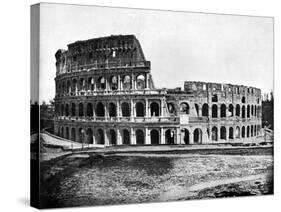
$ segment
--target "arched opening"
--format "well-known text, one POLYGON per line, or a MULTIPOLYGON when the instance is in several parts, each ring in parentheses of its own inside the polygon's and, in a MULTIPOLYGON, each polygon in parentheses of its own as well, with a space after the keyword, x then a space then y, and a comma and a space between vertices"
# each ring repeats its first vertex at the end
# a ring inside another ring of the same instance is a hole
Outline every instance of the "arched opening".
POLYGON ((84 139, 84 130, 81 128, 79 128, 78 134, 79 142, 82 143, 83 143, 84 139))
POLYGON ((245 97, 243 96, 241 100, 242 103, 245 103, 245 97))
POLYGON ((229 114, 228 117, 233 117, 234 115, 234 107, 231 103, 229 106, 228 112, 229 110, 229 114))
POLYGON ((71 131, 71 139, 72 141, 76 141, 76 133, 75 128, 72 128, 71 131))
POLYGON ((218 139, 218 131, 217 127, 214 126, 212 129, 212 139, 213 141, 217 141, 218 139))
POLYGON ((116 145, 117 143, 117 138, 116 133, 114 129, 111 129, 109 132, 109 143, 112 145, 116 145))
POLYGON ((124 76, 122 81, 123 83, 123 90, 130 90, 132 88, 131 85, 131 77, 129 75, 125 75, 127 76, 124 76))
POLYGON ((253 137, 253 129, 254 131, 253 125, 251 125, 251 137, 253 137))
POLYGON ((87 115, 88 117, 92 117, 93 115, 93 107, 91 103, 88 103, 87 106, 87 115))
POLYGON ((202 116, 208 117, 209 115, 209 108, 208 104, 204 103, 206 104, 203 104, 202 111, 202 116))
POLYGON ((222 140, 226 140, 226 129, 223 125, 220 129, 220 139, 222 140))
POLYGON ((254 107, 255 106, 251 105, 251 116, 254 116, 254 107))
POLYGON ((245 138, 245 126, 243 126, 242 129, 242 138, 245 138))
POLYGON ((76 107, 75 103, 72 103, 71 108, 71 116, 76 116, 76 107))
POLYGON ((254 109, 254 116, 257 117, 257 108, 255 104, 254 109))
POLYGON ((229 139, 233 139, 234 138, 233 133, 233 127, 230 127, 229 130, 229 139))
POLYGON ((123 131, 123 145, 130 145, 130 134, 129 130, 125 129, 123 131))
POLYGON ((138 129, 137 131, 136 129, 136 144, 139 145, 144 145, 144 134, 143 130, 138 129))
POLYGON ((255 124, 254 129, 254 136, 257 136, 257 126, 255 124))
POLYGON ((212 97, 212 102, 218 102, 218 98, 217 94, 214 94, 212 97))
POLYGON ((72 92, 75 93, 77 92, 77 83, 76 79, 73 79, 72 82, 72 92))
POLYGON ((79 115, 80 117, 84 116, 83 105, 83 103, 79 103, 79 115))
POLYGON ((251 106, 247 105, 247 118, 251 117, 250 116, 250 107, 251 106))
POLYGON ((226 117, 226 106, 227 105, 223 104, 221 106, 221 115, 220 113, 221 117, 221 118, 226 117))
POLYGON ((99 77, 98 80, 97 84, 98 90, 105 90, 106 89, 106 85, 105 78, 103 77, 99 77))
POLYGON ((251 127, 247 126, 247 137, 250 137, 250 128, 251 127))
POLYGON ((89 78, 88 79, 88 89, 92 91, 94 91, 94 79, 95 78, 91 77, 89 78))
POLYGON ((80 80, 80 90, 84 91, 85 89, 85 80, 86 79, 82 78, 80 80))
POLYGON ((242 118, 245 118, 245 106, 243 104, 242 109, 242 118))
POLYGON ((71 85, 70 81, 67 81, 67 92, 69 96, 71 92, 71 85))
POLYGON ((69 139, 69 129, 70 128, 66 127, 65 132, 65 138, 68 139, 69 139))
POLYGON ((183 129, 183 140, 185 144, 189 144, 190 142, 189 138, 190 134, 189 136, 189 131, 187 129, 183 129))
POLYGON ((64 135, 64 129, 65 128, 61 127, 60 137, 62 137, 63 139, 64 135))
POLYGON ((136 116, 139 117, 144 117, 145 113, 145 109, 143 103, 141 102, 137 102, 136 105, 136 116))
POLYGON ((110 89, 113 91, 118 89, 118 80, 116 76, 112 76, 110 79, 110 89))
POLYGON ((69 106, 70 105, 66 104, 65 111, 65 116, 67 116, 68 118, 69 114, 69 106))
POLYGON ((61 108, 61 116, 64 116, 65 112, 64 109, 64 105, 62 103, 61 108))
POLYGON ((103 129, 98 129, 96 133, 96 143, 99 144, 104 144, 105 142, 104 133, 103 129))
POLYGON ((238 103, 236 106, 236 116, 239 117, 240 117, 240 105, 238 103))
POLYGON ((196 128, 193 133, 194 143, 195 144, 201 144, 202 142, 202 130, 198 128, 196 128))
POLYGON ((116 107, 114 103, 109 103, 108 108, 109 113, 109 117, 116 117, 116 107))
POLYGON ((180 104, 180 112, 184 114, 190 114, 190 108, 188 104, 184 102, 180 104))
POLYGON ((165 136, 165 143, 168 144, 175 144, 175 135, 174 131, 173 131, 169 129, 167 131, 166 129, 165 136))
POLYGON ((167 105, 169 113, 172 115, 176 115, 176 111, 174 103, 168 103, 167 105))
POLYGON ((145 87, 145 77, 142 75, 138 75, 136 80, 137 82, 137 89, 139 90, 143 90, 145 87))
POLYGON ((93 144, 93 133, 92 129, 89 128, 86 132, 87 139, 86 140, 87 144, 93 144))
POLYGON ((212 118, 217 118, 218 116, 218 109, 217 105, 213 104, 215 105, 212 105, 212 118))
POLYGON ((105 116, 105 112, 104 105, 100 102, 99 102, 96 107, 96 116, 100 117, 104 117, 105 116))
POLYGON ((157 116, 157 118, 160 114, 160 109, 158 103, 154 102, 153 101, 150 105, 151 115, 153 117, 157 116))
POLYGON ((127 102, 123 102, 121 105, 122 115, 124 117, 130 117, 130 107, 128 103, 127 102))
POLYGON ((239 126, 237 126, 235 132, 235 138, 238 138, 236 139, 240 138, 240 130, 239 126))
POLYGON ((152 129, 150 133, 151 143, 152 145, 156 145, 160 143, 159 142, 160 138, 159 139, 159 134, 158 130, 153 129, 153 131, 152 129))

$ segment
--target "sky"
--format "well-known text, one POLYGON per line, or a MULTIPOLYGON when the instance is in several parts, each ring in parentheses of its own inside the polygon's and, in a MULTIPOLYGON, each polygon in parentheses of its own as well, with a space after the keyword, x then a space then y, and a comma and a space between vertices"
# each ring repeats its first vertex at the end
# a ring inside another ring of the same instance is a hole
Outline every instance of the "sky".
POLYGON ((67 49, 67 44, 82 40, 113 35, 135 34, 141 45, 146 59, 151 61, 151 71, 154 82, 157 88, 168 88, 183 87, 185 81, 200 81, 237 84, 256 87, 261 89, 263 94, 273 90, 273 19, 269 17, 256 17, 197 13, 132 9, 54 4, 42 3, 40 13, 40 71, 39 75, 40 85, 40 102, 52 100, 55 95, 55 52, 59 49, 67 49))

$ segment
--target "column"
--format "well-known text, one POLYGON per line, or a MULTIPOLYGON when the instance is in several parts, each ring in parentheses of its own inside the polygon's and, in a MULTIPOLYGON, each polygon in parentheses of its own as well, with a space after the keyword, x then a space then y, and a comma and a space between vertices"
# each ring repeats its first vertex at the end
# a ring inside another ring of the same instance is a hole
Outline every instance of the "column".
POLYGON ((190 129, 190 135, 189 142, 190 144, 194 144, 194 136, 193 131, 194 130, 190 129))
POLYGON ((149 87, 149 82, 148 77, 149 79, 149 75, 150 74, 146 73, 145 78, 146 82, 145 83, 145 89, 148 89, 149 87))
POLYGON ((164 132, 163 127, 160 128, 160 132, 161 142, 160 140, 161 143, 159 144, 165 144, 165 136, 164 132))
POLYGON ((132 145, 136 145, 135 134, 135 132, 133 128, 131 128, 130 131, 131 139, 130 137, 131 143, 132 145))
POLYGON ((163 117, 164 115, 164 100, 162 97, 161 102, 161 106, 160 104, 161 109, 161 113, 160 117, 163 117))
MULTIPOLYGON (((225 127, 226 129, 226 141, 229 141, 229 127, 225 127)), ((241 131, 242 133, 242 128, 241 131)), ((242 137, 242 136, 241 135, 241 137, 242 137)))
POLYGON ((122 140, 121 136, 120 129, 115 130, 117 131, 117 145, 122 145, 122 140))
POLYGON ((181 133, 180 128, 176 128, 175 135, 176 133, 176 144, 181 144, 181 139, 182 141, 181 137, 181 133))
POLYGON ((148 103, 149 105, 148 100, 146 97, 145 102, 145 109, 146 115, 144 116, 149 117, 149 107, 148 103))
POLYGON ((132 90, 135 90, 135 78, 133 72, 131 75, 131 84, 132 82, 131 86, 132 90))
POLYGON ((109 116, 108 110, 108 106, 107 103, 104 103, 105 116, 105 120, 108 120, 109 116))
POLYGON ((130 118, 132 122, 134 118, 134 106, 133 99, 130 100, 130 106, 131 110, 130 113, 131 111, 130 118))
POLYGON ((116 105, 116 110, 117 110, 116 112, 117 114, 116 113, 117 117, 118 121, 120 118, 120 104, 119 100, 117 100, 116 105))
POLYGON ((109 142, 108 135, 105 129, 104 130, 104 134, 105 138, 104 136, 105 140, 105 146, 109 146, 109 142))
POLYGON ((146 145, 150 145, 151 144, 150 137, 149 129, 146 127, 145 130, 145 135, 146 139, 145 137, 145 143, 146 145))
POLYGON ((96 120, 96 113, 95 108, 95 104, 93 104, 93 119, 96 120))
POLYGON ((118 87, 118 91, 122 90, 121 89, 121 82, 120 75, 117 75, 117 79, 118 87))

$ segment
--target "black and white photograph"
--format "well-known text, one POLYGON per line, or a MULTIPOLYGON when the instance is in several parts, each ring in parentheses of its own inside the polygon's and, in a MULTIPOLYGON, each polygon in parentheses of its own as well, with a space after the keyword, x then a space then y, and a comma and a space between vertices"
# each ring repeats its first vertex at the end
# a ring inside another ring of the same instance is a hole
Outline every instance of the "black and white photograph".
POLYGON ((30 104, 31 132, 31 205, 37 208, 50 208, 117 205, 123 204, 164 202, 269 195, 274 195, 274 97, 274 18, 269 16, 260 16, 180 11, 156 10, 47 3, 31 5, 31 88, 30 104))

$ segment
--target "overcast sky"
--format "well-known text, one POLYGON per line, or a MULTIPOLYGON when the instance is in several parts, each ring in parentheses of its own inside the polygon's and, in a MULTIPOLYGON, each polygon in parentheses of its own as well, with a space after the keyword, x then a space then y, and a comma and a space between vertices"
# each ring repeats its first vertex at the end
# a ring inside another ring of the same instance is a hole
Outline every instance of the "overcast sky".
POLYGON ((134 34, 140 42, 147 60, 151 61, 151 71, 156 88, 165 88, 183 87, 184 81, 200 81, 239 84, 261 88, 263 93, 273 90, 273 18, 223 15, 181 12, 123 9, 99 7, 55 4, 49 4, 43 3, 41 8, 40 43, 40 101, 53 99, 55 94, 55 75, 56 71, 54 54, 59 49, 67 49, 67 44, 80 40, 113 35, 126 34, 134 34))

